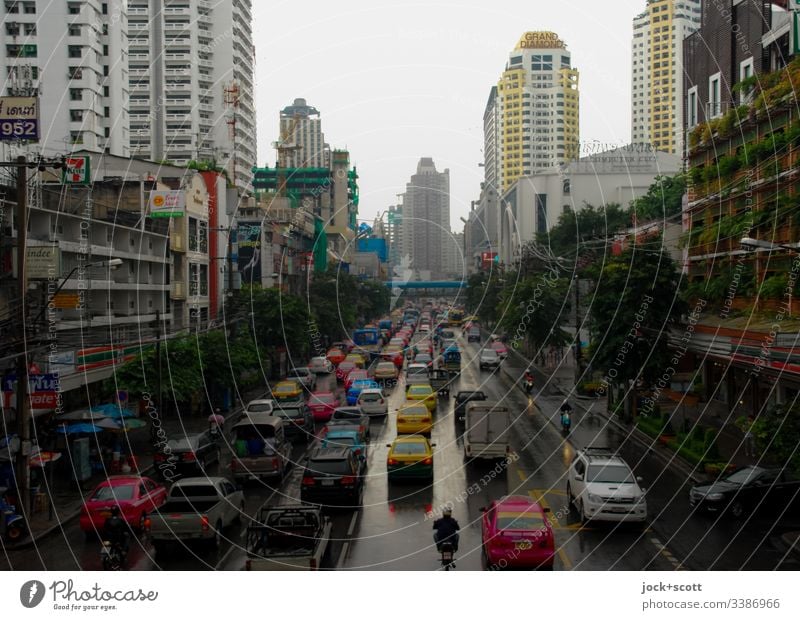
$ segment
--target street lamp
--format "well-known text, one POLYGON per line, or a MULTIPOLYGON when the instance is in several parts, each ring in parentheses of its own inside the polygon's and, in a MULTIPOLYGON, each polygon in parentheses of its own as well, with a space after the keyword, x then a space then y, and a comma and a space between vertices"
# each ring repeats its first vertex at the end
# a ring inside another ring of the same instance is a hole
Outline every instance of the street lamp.
POLYGON ((784 244, 776 244, 769 241, 761 240, 746 236, 739 241, 741 245, 748 248, 772 250, 781 249, 794 251, 799 248, 784 244))

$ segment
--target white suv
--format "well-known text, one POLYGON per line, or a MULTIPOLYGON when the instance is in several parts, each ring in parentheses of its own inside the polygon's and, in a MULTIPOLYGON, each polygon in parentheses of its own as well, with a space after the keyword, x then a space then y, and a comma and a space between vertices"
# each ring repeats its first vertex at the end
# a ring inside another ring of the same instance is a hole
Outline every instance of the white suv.
POLYGON ((368 415, 383 416, 388 415, 388 402, 381 389, 368 388, 361 391, 357 400, 356 405, 360 407, 363 413, 368 415))
POLYGON ((587 447, 577 452, 569 468, 566 491, 569 502, 575 506, 584 523, 591 519, 596 520, 627 522, 645 522, 647 515, 645 490, 640 486, 641 478, 635 477, 631 469, 623 459, 607 448, 597 448, 587 447))

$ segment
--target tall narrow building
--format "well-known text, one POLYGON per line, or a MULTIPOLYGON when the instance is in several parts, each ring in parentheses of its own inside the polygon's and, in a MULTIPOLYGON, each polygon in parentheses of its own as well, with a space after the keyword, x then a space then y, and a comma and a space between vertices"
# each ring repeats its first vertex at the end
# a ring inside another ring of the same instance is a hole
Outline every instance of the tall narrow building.
POLYGON ((572 66, 571 55, 563 41, 553 32, 525 32, 512 52, 497 86, 497 110, 499 149, 499 185, 503 193, 520 177, 566 163, 577 158, 579 153, 579 108, 578 71, 572 66))
POLYGON ((654 150, 678 154, 682 153, 683 105, 683 40, 701 26, 701 0, 648 0, 647 9, 633 20, 632 63, 632 143, 637 144, 651 144, 654 150))
POLYGON ((298 168, 329 168, 331 164, 330 147, 325 142, 321 126, 321 119, 319 111, 315 108, 308 105, 304 98, 296 98, 292 104, 280 111, 280 141, 284 148, 284 161, 279 162, 280 166, 298 168))
POLYGON ((240 189, 249 190, 252 186, 252 169, 256 162, 256 132, 253 83, 254 49, 252 38, 252 0, 128 0, 128 22, 131 107, 131 144, 133 156, 183 165, 192 160, 214 161, 226 169, 229 177, 240 189))
POLYGON ((0 32, 0 74, 3 80, 0 94, 16 96, 40 96, 40 139, 34 150, 45 155, 62 154, 81 149, 127 157, 129 153, 129 117, 127 15, 127 4, 125 0, 51 2, 47 3, 30 0, 4 2, 3 28, 0 32))
POLYGON ((403 254, 409 256, 412 262, 411 267, 422 279, 443 277, 447 269, 446 260, 446 246, 452 243, 450 232, 450 193, 449 168, 439 173, 432 158, 422 157, 418 164, 416 174, 412 175, 405 192, 402 213, 402 222, 403 254))

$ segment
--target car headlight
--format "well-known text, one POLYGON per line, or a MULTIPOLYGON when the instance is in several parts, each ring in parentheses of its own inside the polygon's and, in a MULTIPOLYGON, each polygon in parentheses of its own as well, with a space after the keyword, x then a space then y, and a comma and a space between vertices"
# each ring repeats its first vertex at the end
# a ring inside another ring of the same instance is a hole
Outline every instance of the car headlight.
POLYGON ((724 495, 721 493, 710 493, 705 496, 705 499, 713 501, 718 501, 723 499, 724 495))
POLYGON ((590 493, 587 495, 587 499, 592 503, 603 503, 604 501, 602 497, 590 493))
POLYGON ((646 500, 644 493, 637 498, 636 499, 635 503, 638 505, 644 504, 646 500))

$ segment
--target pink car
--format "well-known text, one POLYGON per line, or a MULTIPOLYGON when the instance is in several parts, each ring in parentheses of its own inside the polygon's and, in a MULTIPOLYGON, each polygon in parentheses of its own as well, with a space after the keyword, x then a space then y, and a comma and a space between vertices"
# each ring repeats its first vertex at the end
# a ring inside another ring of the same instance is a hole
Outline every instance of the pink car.
POLYGON ((340 402, 334 393, 330 392, 323 392, 319 391, 311 394, 307 404, 311 410, 314 420, 326 422, 330 420, 333 414, 335 408, 339 406, 340 402))
POLYGON ((349 372, 344 381, 345 390, 349 390, 353 383, 357 380, 366 379, 370 378, 367 370, 356 368, 349 372))
POLYGON ((111 477, 97 485, 84 501, 79 520, 81 529, 88 534, 102 531, 106 519, 110 514, 111 508, 116 505, 120 507, 120 515, 131 527, 141 530, 145 529, 146 516, 166 502, 167 492, 165 486, 157 483, 149 478, 136 475, 121 475, 111 477))
POLYGON ((508 354, 508 349, 505 344, 499 341, 496 341, 491 344, 491 348, 495 350, 501 359, 505 359, 508 354))
POLYGON ((356 364, 351 361, 343 361, 337 366, 336 373, 336 378, 340 381, 344 381, 349 373, 356 368, 356 364))
POLYGON ((553 569, 555 551, 553 531, 545 513, 550 509, 544 509, 536 502, 525 496, 511 495, 495 500, 486 508, 482 509, 482 543, 488 566, 553 569))

